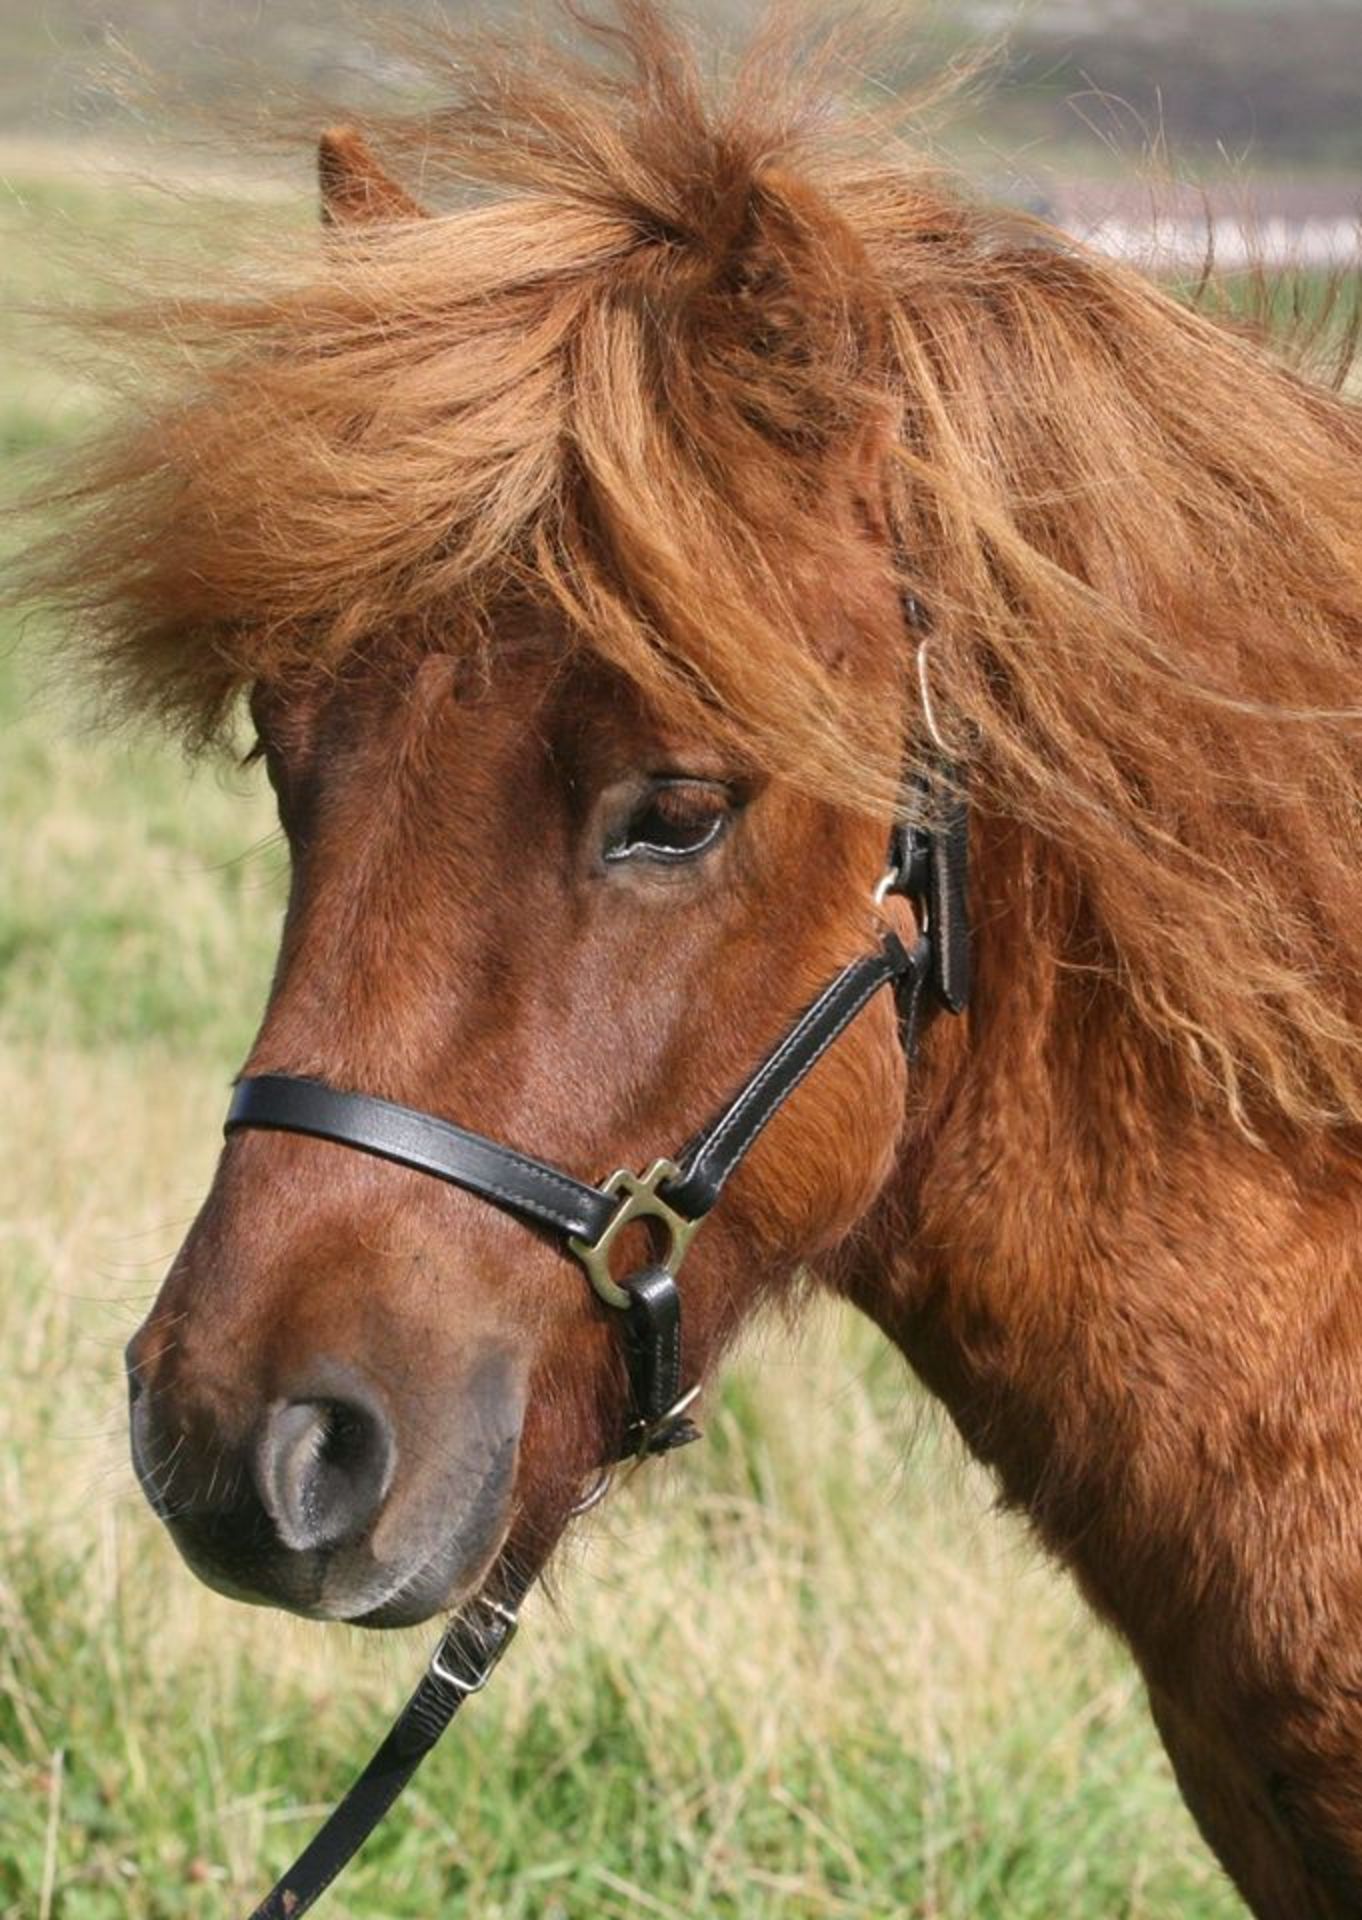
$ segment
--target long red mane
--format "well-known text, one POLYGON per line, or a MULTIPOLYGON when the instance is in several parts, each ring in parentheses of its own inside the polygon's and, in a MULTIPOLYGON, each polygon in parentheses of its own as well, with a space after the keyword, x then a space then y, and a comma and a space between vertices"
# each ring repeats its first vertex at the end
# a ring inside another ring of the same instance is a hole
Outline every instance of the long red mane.
MULTIPOLYGON (((149 362, 142 404, 80 456, 58 534, 39 551, 29 582, 77 613, 81 649, 122 699, 208 741, 247 684, 393 646, 495 653, 507 608, 550 608, 569 649, 589 649, 777 774, 886 812, 901 778, 869 734, 836 649, 801 622, 804 587, 849 533, 825 501, 850 483, 933 623, 929 662, 937 712, 971 768, 976 805, 1019 824, 1038 875, 1008 933, 1119 985, 1187 1096, 1225 1098, 1248 1120, 1312 1126, 1362 1118, 1362 766, 1358 730, 1362 589, 1362 415, 1263 341, 1223 327, 1028 217, 983 207, 906 150, 889 154, 827 110, 828 64, 802 85, 769 36, 728 86, 707 94, 694 57, 644 0, 623 0, 599 59, 451 44, 432 60, 439 111, 374 124, 379 148, 453 211, 328 232, 210 297, 157 299, 122 324, 149 362)), ((905 670, 905 726, 920 724, 905 670)))

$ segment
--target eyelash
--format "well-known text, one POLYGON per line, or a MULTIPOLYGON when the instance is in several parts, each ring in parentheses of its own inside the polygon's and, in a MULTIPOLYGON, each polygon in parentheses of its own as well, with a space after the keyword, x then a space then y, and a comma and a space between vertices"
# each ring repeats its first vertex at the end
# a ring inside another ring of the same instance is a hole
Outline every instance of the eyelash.
POLYGON ((726 799, 713 786, 682 780, 658 783, 636 808, 617 836, 605 849, 605 860, 615 862, 641 858, 663 863, 679 863, 700 857, 722 838, 731 818, 726 799), (685 807, 684 795, 699 796, 702 805, 685 807), (688 829, 694 828, 697 837, 688 838, 688 829))

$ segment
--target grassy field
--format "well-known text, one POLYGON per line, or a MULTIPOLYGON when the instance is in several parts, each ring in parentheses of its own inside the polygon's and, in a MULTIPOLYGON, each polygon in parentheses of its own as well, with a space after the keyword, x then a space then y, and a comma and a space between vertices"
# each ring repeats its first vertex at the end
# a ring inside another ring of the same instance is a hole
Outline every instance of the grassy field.
MULTIPOLYGON (((706 1413, 707 1444, 652 1472, 591 1520, 563 1571, 558 1602, 536 1599, 514 1655, 325 1909, 339 1920, 625 1920, 872 1920, 1228 1920, 1241 1911, 1183 1813, 1128 1662, 990 1504, 990 1489, 868 1329, 825 1317, 796 1346, 776 1327, 730 1372, 706 1413)), ((187 768, 156 745, 89 738, 66 691, 40 688, 41 632, 0 634, 0 1343, 7 1375, 0 1397, 0 1913, 8 1920, 233 1920, 305 1837, 411 1684, 430 1636, 371 1637, 240 1608, 197 1587, 135 1491, 126 1459, 120 1355, 209 1177, 225 1092, 262 998, 278 919, 283 862, 260 781, 237 772, 187 768)), ((9 210, 0 257, 7 295, 52 290, 51 235, 62 224, 108 232, 140 211, 128 198, 46 184, 9 210)), ((80 388, 35 369, 9 321, 1 337, 0 444, 13 453, 68 431, 90 402, 80 388)))

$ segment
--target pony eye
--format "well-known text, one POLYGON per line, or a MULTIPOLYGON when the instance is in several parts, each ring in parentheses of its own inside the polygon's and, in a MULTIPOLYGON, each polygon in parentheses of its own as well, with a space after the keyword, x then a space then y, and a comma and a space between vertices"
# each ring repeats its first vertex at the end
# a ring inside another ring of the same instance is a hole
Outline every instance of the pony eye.
POLYGON ((710 782, 675 780, 656 783, 604 849, 607 861, 638 859, 673 862, 691 859, 712 848, 724 834, 731 817, 731 796, 724 786, 710 782))

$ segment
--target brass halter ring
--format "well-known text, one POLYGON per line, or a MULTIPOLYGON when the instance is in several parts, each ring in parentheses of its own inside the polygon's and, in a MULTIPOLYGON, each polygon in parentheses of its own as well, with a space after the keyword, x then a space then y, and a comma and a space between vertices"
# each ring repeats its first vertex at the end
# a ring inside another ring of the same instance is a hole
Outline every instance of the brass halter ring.
POLYGON ((702 1220, 688 1218, 669 1205, 659 1191, 664 1184, 679 1178, 679 1169, 671 1159, 658 1158, 642 1177, 627 1169, 617 1169, 601 1185, 600 1192, 619 1197, 618 1207, 598 1237, 592 1243, 573 1235, 567 1240, 568 1250, 581 1263, 594 1290, 605 1303, 620 1310, 629 1308, 630 1296, 612 1278, 610 1266, 612 1248, 623 1229, 637 1220, 657 1220, 665 1229, 669 1239, 662 1265, 674 1277, 702 1220))

